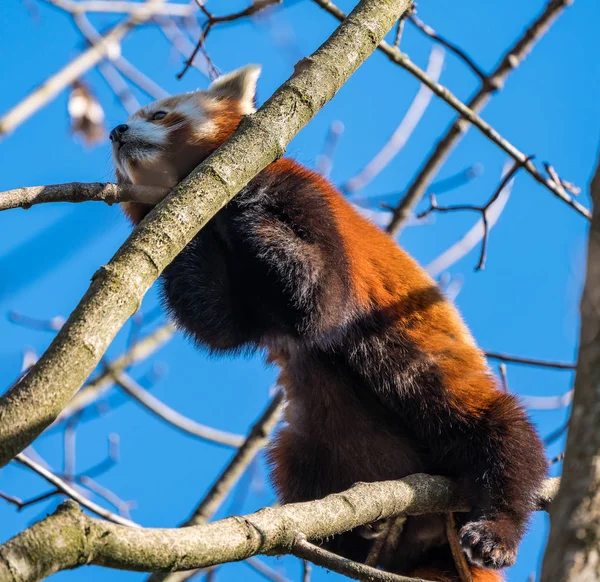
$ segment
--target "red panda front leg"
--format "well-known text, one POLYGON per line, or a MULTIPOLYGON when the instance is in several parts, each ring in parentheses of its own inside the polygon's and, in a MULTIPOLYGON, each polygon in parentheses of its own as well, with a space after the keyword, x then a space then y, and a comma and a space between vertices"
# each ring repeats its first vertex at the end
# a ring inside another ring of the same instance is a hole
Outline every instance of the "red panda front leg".
POLYGON ((216 351, 279 347, 292 341, 314 341, 333 330, 347 317, 350 292, 344 257, 338 257, 331 251, 340 249, 342 244, 323 203, 312 190, 302 192, 302 183, 295 185, 297 190, 289 194, 287 189, 276 190, 269 175, 262 174, 257 177, 196 236, 165 270, 163 277, 163 294, 170 312, 177 322, 200 343, 216 351), (306 204, 303 196, 314 198, 306 204))

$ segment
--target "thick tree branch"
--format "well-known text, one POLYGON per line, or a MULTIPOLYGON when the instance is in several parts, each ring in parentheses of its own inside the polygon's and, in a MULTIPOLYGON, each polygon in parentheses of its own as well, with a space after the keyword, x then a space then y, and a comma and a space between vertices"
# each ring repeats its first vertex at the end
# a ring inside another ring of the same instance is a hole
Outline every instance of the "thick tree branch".
MULTIPOLYGON (((182 523, 180 527, 186 527, 204 524, 214 515, 257 454, 266 444, 272 431, 277 423, 283 408, 283 392, 279 390, 258 419, 252 426, 244 442, 239 448, 221 473, 216 479, 200 503, 195 509, 189 519, 182 523)), ((168 573, 155 573, 149 577, 148 582, 182 582, 189 579, 197 574, 197 570, 168 573)))
POLYGON ((335 94, 348 78, 376 47, 393 24, 409 5, 410 0, 363 0, 322 46, 310 57, 303 60, 294 73, 256 113, 244 119, 232 137, 195 170, 163 200, 132 234, 108 264, 97 271, 86 294, 45 353, 25 377, 0 399, 0 467, 34 440, 56 417, 96 365, 121 326, 138 308, 143 296, 163 270, 206 223, 221 208, 250 180, 270 163, 282 156, 289 141, 335 94))
POLYGON ((74 182, 70 183, 42 186, 24 187, 6 191, 0 193, 0 211, 17 208, 29 209, 33 205, 47 203, 66 202, 75 203, 93 201, 105 202, 109 205, 133 200, 150 204, 155 204, 163 198, 166 189, 132 185, 119 185, 111 183, 86 183, 74 182))
POLYGON ((551 512, 551 531, 543 565, 542 582, 592 582, 600 579, 600 344, 600 158, 590 189, 594 210, 589 236, 586 281, 580 306, 581 318, 580 344, 576 374, 574 398, 568 433, 562 483, 551 512))
MULTIPOLYGON (((19 534, 0 547, 0 580, 8 582, 35 582, 57 571, 86 564, 94 564, 118 569, 142 571, 173 571, 207 567, 226 562, 243 560, 256 554, 291 553, 300 534, 311 540, 318 540, 381 519, 402 514, 419 514, 467 510, 466 503, 461 499, 459 487, 447 478, 417 474, 401 480, 376 483, 358 483, 348 490, 315 501, 285 505, 278 508, 264 508, 255 513, 241 517, 232 517, 208 524, 176 529, 129 528, 89 517, 72 502, 63 503, 55 513, 19 534)), ((547 479, 540 493, 540 507, 548 505, 558 486, 558 479, 547 479)))

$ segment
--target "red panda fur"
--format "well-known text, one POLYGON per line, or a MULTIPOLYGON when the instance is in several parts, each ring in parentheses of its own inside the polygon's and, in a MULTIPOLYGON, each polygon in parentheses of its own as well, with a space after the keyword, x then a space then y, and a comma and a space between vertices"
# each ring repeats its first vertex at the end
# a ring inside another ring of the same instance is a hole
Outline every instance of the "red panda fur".
MULTIPOLYGON (((362 217, 325 178, 286 158, 271 163, 222 209, 167 268, 162 276, 165 305, 175 320, 198 344, 216 352, 262 349, 281 370, 279 381, 286 394, 285 422, 269 449, 273 483, 282 502, 307 501, 346 489, 356 482, 396 479, 418 472, 446 475, 458 481, 472 510, 455 516, 461 543, 469 559, 474 582, 501 582, 502 576, 493 570, 512 564, 546 469, 543 447, 533 427, 515 398, 499 389, 482 354, 457 312, 424 270, 386 234, 362 217)), ((205 92, 173 97, 141 110, 128 126, 116 127, 111 134, 119 181, 154 186, 153 180, 165 175, 182 179, 233 133, 244 113, 249 111, 248 71, 243 69, 205 92), (152 151, 151 161, 122 153, 129 139, 131 151, 141 146, 152 151), (185 112, 197 107, 202 132, 185 112), (161 142, 155 151, 144 141, 146 135, 161 142), (153 121, 157 109, 166 115, 153 121)), ((443 515, 408 516, 401 533, 398 550, 388 565, 392 571, 441 582, 459 582, 445 533, 443 515)), ((329 539, 326 545, 334 552, 364 562, 372 543, 357 530, 329 539)), ((125 212, 135 224, 152 208, 133 202, 124 205, 125 212)))

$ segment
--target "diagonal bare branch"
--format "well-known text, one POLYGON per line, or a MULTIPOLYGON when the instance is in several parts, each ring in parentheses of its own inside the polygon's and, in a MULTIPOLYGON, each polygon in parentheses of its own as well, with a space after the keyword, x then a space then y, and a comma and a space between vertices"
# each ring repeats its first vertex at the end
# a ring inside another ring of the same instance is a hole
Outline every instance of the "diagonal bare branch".
POLYGON ((21 452, 14 458, 20 463, 27 467, 42 477, 57 488, 58 490, 77 502, 84 507, 94 513, 114 523, 130 527, 140 527, 130 520, 109 511, 83 496, 74 488, 62 479, 21 452))
MULTIPOLYGON (((461 117, 455 121, 448 132, 438 143, 436 147, 405 194, 403 201, 396 209, 387 231, 395 235, 405 222, 415 204, 422 198, 443 162, 470 125, 474 126, 487 138, 503 150, 517 162, 525 163, 527 155, 522 152, 479 116, 478 112, 487 104, 493 92, 500 89, 509 73, 520 64, 538 39, 545 33, 552 23, 573 0, 551 0, 542 14, 525 32, 521 38, 505 55, 500 64, 488 78, 488 83, 484 86, 465 104, 460 100, 447 88, 434 81, 397 48, 382 41, 377 48, 392 61, 413 75, 455 110, 461 117)), ((544 175, 530 161, 524 164, 524 169, 538 182, 583 216, 589 219, 591 215, 590 211, 555 184, 553 180, 544 175)), ((342 22, 346 15, 330 0, 312 0, 342 22)))
POLYGON ((175 329, 173 325, 169 323, 158 328, 135 343, 124 353, 109 363, 104 370, 94 377, 80 390, 73 397, 60 413, 54 424, 61 422, 78 413, 95 401, 109 389, 114 383, 113 375, 126 369, 130 366, 147 358, 172 339, 175 329))
MULTIPOLYGON (((405 145, 422 118, 431 100, 433 94, 429 88, 422 84, 408 110, 388 141, 384 145, 359 173, 352 177, 341 187, 344 192, 354 192, 363 188, 369 183, 386 167, 405 145)), ((426 72, 436 83, 441 75, 444 62, 444 51, 434 47, 430 54, 426 72)))
MULTIPOLYGON (((241 447, 244 443, 244 437, 201 424, 179 413, 168 406, 142 387, 126 373, 122 371, 112 373, 116 383, 129 395, 157 417, 187 434, 212 443, 229 447, 241 447)), ((108 366, 109 373, 112 370, 108 366)))
POLYGON ((357 7, 320 48, 312 54, 257 112, 243 120, 233 136, 176 187, 140 224, 108 264, 97 271, 87 292, 45 353, 24 377, 0 398, 0 467, 28 445, 55 420, 69 400, 96 366, 110 343, 126 320, 137 310, 144 295, 163 270, 208 221, 250 180, 270 163, 283 155, 287 145, 297 133, 335 94, 349 77, 375 49, 381 40, 409 4, 411 0, 390 0, 382 5, 379 0, 361 0, 357 7))
POLYGON ((0 137, 12 131, 55 97, 61 91, 102 60, 110 55, 129 31, 151 18, 155 12, 156 7, 164 3, 164 0, 147 0, 145 4, 140 4, 140 9, 134 13, 127 19, 116 26, 103 36, 101 40, 83 52, 58 72, 52 76, 0 118, 0 137))
MULTIPOLYGON (((440 139, 412 182, 394 212, 388 228, 388 233, 397 234, 411 211, 427 191, 429 185, 450 153, 470 127, 469 122, 483 131, 485 135, 498 145, 526 169, 533 178, 578 212, 589 219, 590 212, 550 179, 542 174, 524 154, 503 138, 489 125, 485 123, 486 128, 479 123, 477 114, 487 105, 493 94, 502 89, 510 73, 517 69, 536 43, 549 29, 552 24, 564 10, 568 6, 575 0, 550 0, 540 15, 529 26, 515 44, 506 51, 495 70, 483 79, 480 87, 465 105, 460 102, 460 110, 455 107, 462 117, 457 119, 440 139)), ((452 105, 459 105, 455 97, 448 94, 446 101, 452 105)))

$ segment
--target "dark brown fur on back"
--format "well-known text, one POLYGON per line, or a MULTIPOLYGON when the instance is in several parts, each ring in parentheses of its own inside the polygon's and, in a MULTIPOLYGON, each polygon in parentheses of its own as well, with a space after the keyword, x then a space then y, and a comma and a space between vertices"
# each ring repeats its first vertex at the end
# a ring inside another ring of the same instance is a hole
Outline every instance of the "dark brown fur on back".
MULTIPOLYGON (((446 475, 460 480, 473 510, 458 517, 463 544, 475 562, 496 568, 511 564, 535 501, 535 493, 546 471, 542 446, 525 413, 512 396, 499 391, 483 357, 454 310, 427 275, 385 235, 358 216, 323 179, 286 159, 271 165, 210 223, 164 272, 164 294, 171 313, 198 343, 216 351, 266 348, 282 369, 281 381, 288 400, 284 425, 270 449, 274 484, 283 502, 311 500, 346 489, 356 482, 395 479, 417 472, 446 475)), ((451 578, 454 570, 440 518, 408 518, 393 569, 406 574, 440 561, 451 578)), ((331 542, 336 551, 364 560, 370 542, 353 532, 331 542)))
MULTIPOLYGON (((348 488, 355 482, 397 479, 418 472, 451 476, 461 484, 472 510, 457 517, 462 546, 472 562, 474 582, 496 582, 502 579, 486 568, 497 569, 512 564, 546 469, 543 447, 525 412, 514 397, 499 390, 484 358, 457 313, 424 271, 382 231, 363 219, 324 178, 284 158, 265 168, 195 237, 164 272, 162 282, 165 303, 174 319, 199 345, 218 353, 262 349, 281 367, 280 383, 286 391, 285 421, 269 451, 274 484, 283 502, 312 500, 348 488)), ((400 547, 388 566, 402 574, 453 582, 458 580, 440 516, 408 517, 400 534, 400 547)), ((221 112, 216 120, 218 136, 186 150, 186 167, 196 165, 232 132, 242 116, 232 105, 220 100, 221 112)), ((372 542, 356 530, 330 540, 329 547, 354 559, 364 560, 372 542)), ((134 221, 140 221, 149 208, 131 204, 126 209, 134 221)), ((188 139, 180 122, 173 143, 188 139)))

